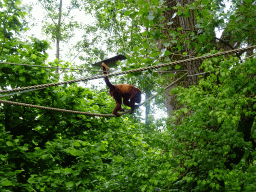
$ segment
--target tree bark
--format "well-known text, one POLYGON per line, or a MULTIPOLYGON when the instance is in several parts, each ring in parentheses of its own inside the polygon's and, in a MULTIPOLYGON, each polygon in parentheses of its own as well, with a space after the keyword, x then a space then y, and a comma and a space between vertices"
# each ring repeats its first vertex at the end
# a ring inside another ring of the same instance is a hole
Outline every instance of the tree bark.
MULTIPOLYGON (((169 31, 171 30, 175 30, 179 27, 182 27, 182 30, 180 32, 182 35, 188 33, 192 31, 196 31, 196 27, 195 29, 196 23, 195 15, 192 9, 190 12, 190 16, 188 17, 178 16, 177 14, 177 10, 176 10, 172 8, 178 4, 176 3, 180 3, 182 6, 186 6, 186 4, 190 4, 195 0, 170 0, 166 2, 166 6, 170 9, 169 10, 165 12, 164 17, 165 15, 165 20, 164 22, 166 23, 165 27, 167 27, 163 31, 164 34, 168 35, 169 31), (172 23, 171 25, 167 25, 167 23, 172 23)), ((178 85, 174 85, 169 89, 165 91, 165 95, 166 97, 165 101, 165 105, 167 109, 168 115, 171 116, 172 111, 178 107, 175 103, 176 103, 175 95, 170 95, 170 90, 176 86, 178 85)), ((189 62, 185 65, 181 66, 181 70, 186 70, 188 71, 188 75, 192 75, 200 72, 199 68, 201 64, 202 61, 198 60, 198 61, 189 62)), ((173 61, 179 60, 196 56, 195 48, 188 48, 188 46, 185 42, 183 45, 184 49, 181 51, 187 53, 187 57, 182 56, 173 54, 170 59, 173 61)), ((198 83, 198 77, 196 76, 188 76, 187 80, 182 82, 178 84, 185 87, 198 83)), ((167 48, 169 51, 173 52, 172 46, 176 47, 174 46, 176 45, 171 45, 171 47, 167 48)), ((174 81, 176 77, 171 79, 170 80, 170 81, 174 81)), ((163 46, 160 41, 160 47, 164 47, 163 46)), ((189 38, 189 35, 186 37, 189 38)), ((170 37, 171 41, 172 37, 170 37)))
MULTIPOLYGON (((58 62, 57 67, 58 67, 59 67, 60 53, 60 34, 61 36, 60 31, 61 24, 62 8, 62 0, 60 0, 59 9, 59 16, 57 28, 56 35, 56 57, 58 60, 58 62)), ((57 68, 56 71, 57 74, 59 71, 59 69, 57 68)))
MULTIPOLYGON (((146 106, 145 119, 145 123, 148 124, 150 123, 149 118, 148 119, 150 112, 150 102, 147 104, 146 104, 145 108, 146 106)), ((146 91, 146 99, 145 97, 146 100, 151 97, 151 91, 149 90, 150 91, 146 91)))

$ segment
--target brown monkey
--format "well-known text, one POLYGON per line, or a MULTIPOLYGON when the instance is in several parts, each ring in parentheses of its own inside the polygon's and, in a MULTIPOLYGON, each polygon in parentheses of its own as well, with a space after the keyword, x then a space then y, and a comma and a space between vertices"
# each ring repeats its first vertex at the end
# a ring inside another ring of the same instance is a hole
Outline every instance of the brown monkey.
MULTIPOLYGON (((134 87, 134 86, 126 84, 112 85, 109 80, 108 77, 104 77, 106 84, 109 88, 110 95, 115 99, 116 103, 116 105, 112 113, 116 115, 116 116, 120 116, 121 115, 117 112, 120 111, 124 111, 124 109, 120 107, 122 103, 127 106, 131 107, 131 111, 130 114, 132 114, 133 113, 135 108, 140 107, 134 104, 136 103, 134 102, 139 103, 141 102, 141 91, 137 88, 134 87), (123 98, 123 102, 122 100, 123 98)), ((102 63, 103 74, 107 74, 107 70, 109 67, 104 63, 102 63)))

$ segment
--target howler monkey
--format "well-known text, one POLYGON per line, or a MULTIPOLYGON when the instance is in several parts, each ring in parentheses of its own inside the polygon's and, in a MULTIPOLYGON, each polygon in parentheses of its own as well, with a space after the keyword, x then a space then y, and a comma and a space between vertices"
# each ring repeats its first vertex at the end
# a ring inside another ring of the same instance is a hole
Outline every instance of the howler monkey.
MULTIPOLYGON (((135 103, 140 103, 141 101, 141 91, 137 88, 134 87, 134 86, 126 84, 112 85, 109 80, 108 77, 104 77, 106 84, 109 88, 110 95, 115 99, 116 103, 116 105, 112 113, 116 115, 116 116, 120 116, 121 115, 117 112, 120 111, 124 111, 124 109, 120 107, 122 103, 127 106, 131 107, 131 111, 130 114, 132 114, 133 113, 135 108, 138 107, 135 103), (123 98, 123 102, 122 100, 123 98)), ((103 74, 107 74, 107 70, 109 67, 104 63, 102 63, 103 74)))

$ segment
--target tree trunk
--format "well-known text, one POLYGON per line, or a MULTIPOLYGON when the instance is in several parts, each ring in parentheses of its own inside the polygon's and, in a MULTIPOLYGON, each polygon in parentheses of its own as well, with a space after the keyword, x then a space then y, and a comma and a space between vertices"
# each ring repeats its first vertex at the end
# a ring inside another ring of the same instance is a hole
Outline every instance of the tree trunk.
MULTIPOLYGON (((61 24, 62 8, 62 0, 60 0, 59 11, 59 16, 57 28, 56 35, 56 57, 58 60, 58 65, 56 66, 59 67, 60 53, 59 54, 60 50, 60 30, 61 24)), ((59 69, 57 67, 56 71, 57 74, 59 71, 59 69)))
MULTIPOLYGON (((150 112, 150 102, 147 104, 146 104, 145 108, 146 106, 145 119, 145 123, 148 124, 150 123, 149 118, 148 119, 150 112)), ((146 100, 151 97, 151 91, 149 90, 150 91, 146 91, 146 99, 145 97, 146 100)))
POLYGON ((165 90, 164 95, 165 93, 165 100, 164 100, 166 108, 167 108, 167 112, 168 116, 169 116, 173 115, 171 114, 174 109, 175 111, 175 107, 172 103, 171 105, 172 101, 173 99, 174 101, 174 96, 172 95, 170 95, 170 90, 174 88, 175 86, 175 85, 165 90))
MULTIPOLYGON (((196 22, 195 15, 192 9, 190 12, 190 16, 188 17, 178 16, 177 14, 177 10, 176 10, 172 8, 178 4, 176 3, 180 3, 182 6, 186 6, 186 4, 190 4, 194 1, 192 0, 170 0, 166 2, 166 6, 170 9, 166 11, 164 15, 166 20, 164 22, 166 23, 165 28, 165 30, 163 30, 163 33, 168 35, 169 31, 174 30, 175 30, 179 27, 182 27, 182 30, 180 32, 182 35, 196 30, 195 25, 196 27, 196 22), (167 23, 172 23, 171 25, 167 25, 167 23)), ((186 87, 197 83, 198 81, 198 77, 196 76, 188 76, 187 80, 182 83, 179 83, 173 86, 167 90, 165 92, 166 99, 165 100, 165 105, 167 109, 168 115, 172 116, 171 115, 172 111, 179 108, 176 102, 175 95, 170 95, 170 90, 176 86, 179 85, 186 87)), ((198 73, 199 73, 199 68, 201 64, 202 61, 198 60, 198 61, 189 62, 185 65, 181 65, 181 70, 186 70, 188 71, 188 75, 192 75, 198 73)), ((196 56, 195 49, 196 48, 188 48, 187 44, 185 42, 183 45, 184 49, 181 51, 187 53, 187 57, 181 56, 179 56, 183 54, 182 53, 178 55, 173 54, 170 59, 173 61, 185 59, 196 56)), ((167 48, 168 49, 172 52, 174 52, 172 48, 176 46, 174 43, 171 47, 167 48)), ((169 81, 173 81, 178 78, 178 76, 171 79, 169 81)), ((160 47, 164 47, 163 46, 160 41, 160 47)), ((189 35, 187 35, 187 38, 189 38, 189 35)), ((171 41, 173 37, 170 37, 171 41)))

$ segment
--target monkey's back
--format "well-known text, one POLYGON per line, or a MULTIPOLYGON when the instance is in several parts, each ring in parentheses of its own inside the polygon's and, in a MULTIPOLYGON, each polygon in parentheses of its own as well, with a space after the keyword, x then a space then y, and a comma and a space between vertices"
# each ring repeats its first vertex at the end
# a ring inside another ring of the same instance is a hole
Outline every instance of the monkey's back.
POLYGON ((115 85, 121 92, 123 94, 127 94, 132 95, 132 94, 137 92, 141 93, 141 91, 137 88, 134 87, 134 86, 127 84, 118 84, 120 85, 115 85))

